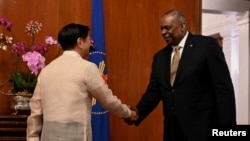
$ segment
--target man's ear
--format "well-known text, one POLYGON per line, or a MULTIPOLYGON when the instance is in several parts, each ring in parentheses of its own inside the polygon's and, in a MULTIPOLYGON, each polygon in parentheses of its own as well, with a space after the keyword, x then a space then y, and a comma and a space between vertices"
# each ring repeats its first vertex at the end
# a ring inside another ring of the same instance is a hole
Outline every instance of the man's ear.
POLYGON ((77 44, 76 42, 77 46, 78 47, 81 49, 83 49, 83 45, 82 47, 83 42, 84 42, 82 38, 78 37, 80 38, 77 38, 77 44))
POLYGON ((186 23, 182 23, 181 26, 182 29, 186 29, 186 23))
POLYGON ((81 45, 82 41, 83 40, 79 37, 78 39, 77 37, 77 44, 80 45, 81 45))

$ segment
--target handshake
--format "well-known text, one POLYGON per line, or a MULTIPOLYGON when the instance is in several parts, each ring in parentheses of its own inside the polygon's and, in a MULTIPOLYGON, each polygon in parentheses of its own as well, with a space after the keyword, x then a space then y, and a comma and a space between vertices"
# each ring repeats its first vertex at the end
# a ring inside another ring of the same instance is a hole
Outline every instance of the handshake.
POLYGON ((131 117, 127 118, 124 118, 124 121, 129 125, 133 125, 139 117, 139 115, 138 110, 134 107, 129 106, 129 107, 131 111, 131 117))

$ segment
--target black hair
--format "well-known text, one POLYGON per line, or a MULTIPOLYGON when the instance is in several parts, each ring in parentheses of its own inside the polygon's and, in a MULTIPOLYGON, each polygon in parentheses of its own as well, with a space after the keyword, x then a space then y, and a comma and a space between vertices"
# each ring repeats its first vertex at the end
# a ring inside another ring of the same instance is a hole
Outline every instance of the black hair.
POLYGON ((58 34, 58 41, 61 46, 63 50, 70 50, 74 48, 77 42, 78 37, 79 38, 82 38, 84 40, 87 38, 88 34, 88 33, 90 29, 88 26, 83 25, 74 23, 70 23, 62 28, 58 34))

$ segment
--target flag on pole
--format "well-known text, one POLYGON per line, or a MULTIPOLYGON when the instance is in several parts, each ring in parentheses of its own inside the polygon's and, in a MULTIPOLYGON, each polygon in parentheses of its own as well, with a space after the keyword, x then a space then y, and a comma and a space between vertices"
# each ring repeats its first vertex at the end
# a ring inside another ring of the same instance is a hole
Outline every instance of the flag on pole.
MULTIPOLYGON (((92 0, 92 24, 91 29, 92 35, 91 35, 94 42, 94 50, 90 51, 89 60, 89 61, 93 62, 98 66, 100 73, 107 84, 107 75, 105 47, 104 30, 104 24, 103 5, 103 1, 101 0, 92 0)), ((109 112, 101 106, 99 102, 93 98, 92 103, 92 123, 93 141, 109 141, 109 112)))

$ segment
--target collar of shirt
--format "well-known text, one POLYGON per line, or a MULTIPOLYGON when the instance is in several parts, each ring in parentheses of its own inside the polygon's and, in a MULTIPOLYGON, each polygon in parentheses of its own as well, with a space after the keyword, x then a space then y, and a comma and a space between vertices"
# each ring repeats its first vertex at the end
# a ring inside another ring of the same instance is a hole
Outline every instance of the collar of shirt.
MULTIPOLYGON (((187 39, 189 32, 187 31, 185 35, 181 41, 181 42, 177 45, 181 47, 180 52, 182 54, 183 49, 187 39)), ((177 46, 172 46, 173 50, 174 50, 174 48, 177 46)), ((173 52, 174 52, 174 51, 173 51, 173 52)))
POLYGON ((81 55, 75 51, 71 50, 67 50, 63 52, 63 55, 66 55, 77 56, 81 57, 81 55))
MULTIPOLYGON (((189 32, 187 31, 185 35, 181 41, 181 42, 177 45, 181 47, 180 50, 180 55, 181 57, 184 47, 184 46, 186 42, 189 32)), ((174 54, 174 48, 177 46, 172 46, 173 50, 171 56, 171 61, 172 63, 172 59, 174 54)))
MULTIPOLYGON (((185 35, 182 39, 180 43, 177 45, 181 47, 181 49, 184 48, 185 43, 187 39, 189 32, 187 31, 185 35)), ((176 47, 177 46, 172 46, 172 48, 176 47)))

